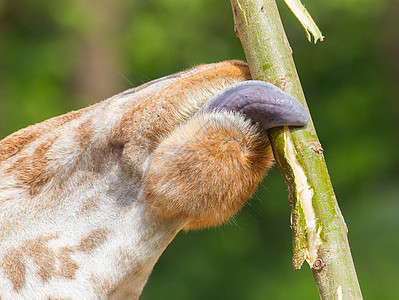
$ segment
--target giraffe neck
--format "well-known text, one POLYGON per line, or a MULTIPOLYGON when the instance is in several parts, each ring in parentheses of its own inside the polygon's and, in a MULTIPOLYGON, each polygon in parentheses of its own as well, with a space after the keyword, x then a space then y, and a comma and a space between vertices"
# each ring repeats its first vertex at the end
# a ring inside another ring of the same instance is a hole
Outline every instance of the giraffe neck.
MULTIPOLYGON (((8 286, 10 291, 26 298, 32 297, 32 291, 49 284, 56 290, 57 284, 64 291, 62 297, 80 295, 82 291, 88 292, 87 283, 76 279, 80 277, 89 278, 89 285, 93 294, 105 296, 115 291, 116 298, 122 292, 134 298, 139 295, 158 257, 182 226, 177 222, 161 222, 152 217, 141 194, 140 175, 144 168, 138 161, 133 170, 126 170, 123 155, 124 147, 101 136, 96 139, 94 132, 90 138, 95 141, 86 145, 84 139, 79 140, 88 131, 77 137, 70 134, 78 132, 77 128, 88 129, 84 125, 102 106, 97 106, 90 113, 56 130, 57 134, 50 132, 35 139, 29 147, 24 148, 1 164, 0 181, 1 197, 1 223, 0 248, 1 266, 5 276, 0 278, 0 286, 8 286), (109 144, 105 147, 100 147, 101 143, 109 144)), ((13 298, 14 294, 5 294, 1 296, 13 298)))

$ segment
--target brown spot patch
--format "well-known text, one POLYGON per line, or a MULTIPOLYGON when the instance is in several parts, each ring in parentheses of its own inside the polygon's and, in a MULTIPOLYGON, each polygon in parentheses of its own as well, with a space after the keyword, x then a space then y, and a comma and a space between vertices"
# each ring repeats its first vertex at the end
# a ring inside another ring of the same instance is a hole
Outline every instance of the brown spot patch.
POLYGON ((106 296, 110 294, 114 289, 114 285, 110 283, 110 281, 104 278, 101 278, 93 274, 92 274, 90 278, 91 284, 93 289, 97 296, 106 296))
POLYGON ((68 279, 74 279, 76 271, 78 268, 77 262, 73 261, 70 255, 74 250, 69 247, 61 247, 57 252, 47 246, 47 242, 58 237, 55 235, 44 237, 40 237, 26 241, 23 245, 18 248, 9 250, 3 257, 1 264, 1 266, 6 277, 12 282, 14 290, 18 292, 22 289, 26 281, 26 271, 25 258, 27 257, 31 258, 34 264, 38 266, 38 270, 37 274, 40 278, 42 282, 47 282, 54 276, 59 276, 68 279), (56 268, 56 264, 58 260, 59 265, 58 271, 56 268))
POLYGON ((99 228, 90 232, 88 236, 87 236, 82 239, 77 247, 77 250, 86 253, 90 253, 96 248, 102 244, 106 239, 108 235, 109 231, 107 229, 103 228, 99 228))
MULTIPOLYGON (((0 237, 0 241, 2 241, 9 237, 11 233, 15 230, 16 224, 7 219, 1 221, 2 225, 1 223, 0 237)), ((9 199, 2 199, 2 201, 6 202, 9 199)))
POLYGON ((34 125, 28 127, 20 130, 12 134, 0 141, 0 162, 5 160, 21 151, 24 147, 39 137, 44 135, 58 127, 59 127, 71 121, 80 117, 84 113, 88 110, 93 108, 93 106, 76 111, 73 111, 61 116, 55 117, 34 125))
POLYGON ((75 278, 75 274, 79 266, 76 262, 72 260, 70 254, 73 253, 73 249, 69 247, 60 247, 62 248, 58 251, 57 256, 59 263, 59 269, 56 274, 57 275, 61 277, 63 277, 67 279, 73 279, 75 278))
POLYGON ((53 144, 57 138, 57 136, 53 136, 45 142, 38 146, 34 152, 32 156, 23 156, 18 158, 14 164, 10 166, 6 172, 14 174, 19 183, 25 187, 27 187, 31 196, 33 196, 39 193, 42 186, 48 182, 51 178, 51 174, 47 173, 45 169, 48 163, 48 158, 46 154, 53 144))
POLYGON ((12 249, 7 252, 3 257, 1 265, 5 277, 9 279, 13 285, 14 291, 19 292, 25 284, 26 278, 26 269, 25 265, 23 261, 23 252, 19 249, 12 249))
POLYGON ((38 274, 43 282, 47 282, 51 277, 54 273, 55 269, 55 253, 53 250, 46 246, 47 242, 52 239, 57 237, 53 235, 48 237, 40 237, 36 239, 27 241, 23 246, 24 252, 27 255, 32 258, 34 263, 39 267, 38 274))
POLYGON ((90 141, 91 137, 94 133, 95 132, 95 128, 92 121, 90 120, 84 120, 76 129, 75 139, 81 147, 85 147, 90 141))
POLYGON ((96 210, 99 206, 98 199, 98 197, 94 195, 85 200, 80 208, 79 214, 82 215, 89 214, 96 210))

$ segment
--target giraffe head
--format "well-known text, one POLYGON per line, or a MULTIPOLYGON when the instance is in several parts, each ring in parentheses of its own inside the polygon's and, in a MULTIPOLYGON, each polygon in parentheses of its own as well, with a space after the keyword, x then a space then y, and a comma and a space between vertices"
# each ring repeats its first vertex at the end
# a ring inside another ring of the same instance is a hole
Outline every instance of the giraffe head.
POLYGON ((165 248, 181 229, 202 228, 221 224, 240 210, 272 164, 273 157, 264 126, 267 118, 274 117, 273 126, 285 124, 305 125, 307 112, 286 95, 259 84, 244 92, 242 87, 248 88, 252 83, 226 88, 251 78, 247 65, 237 60, 201 66, 156 80, 117 95, 90 107, 66 114, 23 129, 0 141, 0 296, 7 298, 101 298, 108 297, 116 299, 138 298, 155 263, 165 248), (275 114, 269 106, 268 99, 275 101, 275 114), (246 100, 256 99, 256 106, 246 100), (254 109, 261 113, 253 117, 254 109), (259 97, 250 94, 255 90, 259 97))

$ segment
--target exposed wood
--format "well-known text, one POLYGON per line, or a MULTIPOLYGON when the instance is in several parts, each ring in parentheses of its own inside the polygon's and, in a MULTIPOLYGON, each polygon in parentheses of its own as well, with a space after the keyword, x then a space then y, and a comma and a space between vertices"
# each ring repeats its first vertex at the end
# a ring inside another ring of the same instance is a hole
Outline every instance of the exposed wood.
MULTIPOLYGON (((269 134, 277 164, 285 179, 289 189, 289 200, 292 206, 293 245, 294 249, 293 264, 294 268, 300 268, 305 259, 312 269, 321 299, 362 299, 361 293, 351 255, 347 238, 347 228, 337 203, 324 159, 323 152, 313 124, 311 120, 305 128, 277 128, 270 130, 269 134)), ((294 96, 307 108, 306 102, 292 56, 292 52, 284 31, 275 1, 271 0, 259 0, 247 1, 231 0, 234 18, 235 32, 240 39, 250 68, 253 79, 264 80, 273 83, 286 92, 294 96)))

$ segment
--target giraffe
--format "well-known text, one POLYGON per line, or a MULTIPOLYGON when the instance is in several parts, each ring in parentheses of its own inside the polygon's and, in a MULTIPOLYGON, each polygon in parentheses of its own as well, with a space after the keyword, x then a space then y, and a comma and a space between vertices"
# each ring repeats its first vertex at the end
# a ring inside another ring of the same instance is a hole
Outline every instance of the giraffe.
POLYGON ((179 231, 217 226, 236 214, 252 194, 273 163, 273 156, 266 132, 268 128, 285 124, 303 126, 309 120, 306 111, 296 100, 270 84, 251 80, 249 69, 245 62, 233 61, 201 65, 185 71, 158 79, 121 93, 94 105, 53 118, 18 131, 0 141, 0 299, 138 299, 156 261, 179 231))

